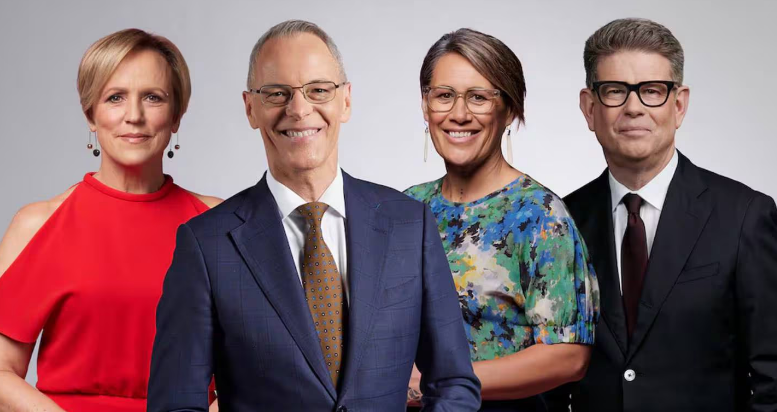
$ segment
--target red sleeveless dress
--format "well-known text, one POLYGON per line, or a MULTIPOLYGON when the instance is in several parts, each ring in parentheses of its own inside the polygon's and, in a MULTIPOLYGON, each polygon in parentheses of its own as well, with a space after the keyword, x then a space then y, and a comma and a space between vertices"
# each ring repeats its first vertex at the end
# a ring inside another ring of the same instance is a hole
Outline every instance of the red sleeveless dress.
POLYGON ((40 229, 0 279, 0 333, 20 342, 34 342, 43 331, 38 360, 38 389, 67 411, 104 412, 140 412, 146 410, 147 386, 155 327, 155 310, 162 291, 163 279, 172 259, 177 226, 208 209, 206 205, 178 186, 167 176, 161 189, 151 194, 128 194, 101 184, 90 172, 40 229))

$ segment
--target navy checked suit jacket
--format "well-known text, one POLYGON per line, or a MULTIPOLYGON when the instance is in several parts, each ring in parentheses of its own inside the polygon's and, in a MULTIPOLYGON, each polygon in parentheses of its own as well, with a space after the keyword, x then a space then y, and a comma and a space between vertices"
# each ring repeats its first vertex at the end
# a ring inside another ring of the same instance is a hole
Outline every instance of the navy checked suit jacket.
POLYGON ((409 378, 414 361, 423 375, 422 388, 426 411, 476 411, 480 403, 480 385, 472 369, 458 299, 433 215, 428 207, 392 189, 355 179, 344 173, 349 293, 348 326, 343 374, 337 391, 330 380, 278 210, 265 179, 179 227, 173 261, 164 281, 163 294, 157 310, 157 334, 154 344, 148 395, 148 411, 207 411, 207 386, 215 373, 221 411, 404 411, 409 378))

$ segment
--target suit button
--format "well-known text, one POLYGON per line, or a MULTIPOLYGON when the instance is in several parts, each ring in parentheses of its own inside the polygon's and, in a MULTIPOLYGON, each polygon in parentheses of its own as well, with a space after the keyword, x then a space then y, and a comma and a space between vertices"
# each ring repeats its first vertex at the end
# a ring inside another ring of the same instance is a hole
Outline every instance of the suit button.
POLYGON ((625 380, 630 382, 635 380, 636 376, 635 370, 629 369, 624 372, 624 376, 625 380))
POLYGON ((345 406, 341 406, 337 408, 336 412, 347 412, 348 410, 345 406))

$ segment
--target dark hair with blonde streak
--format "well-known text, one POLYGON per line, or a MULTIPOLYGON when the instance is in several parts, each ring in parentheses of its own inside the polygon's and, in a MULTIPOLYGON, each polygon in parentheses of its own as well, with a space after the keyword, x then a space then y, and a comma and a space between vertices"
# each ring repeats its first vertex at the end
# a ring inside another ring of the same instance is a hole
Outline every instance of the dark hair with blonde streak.
POLYGON ((425 57, 420 71, 420 84, 422 90, 430 85, 434 69, 439 59, 449 53, 456 53, 468 60, 476 70, 498 89, 502 92, 503 99, 506 105, 521 123, 525 123, 524 110, 524 104, 526 93, 526 87, 521 62, 511 49, 498 39, 492 36, 471 29, 463 28, 444 35, 430 48, 425 57))
POLYGON ((148 33, 139 29, 132 28, 115 32, 100 39, 90 46, 83 56, 79 66, 77 81, 77 87, 83 112, 91 118, 91 110, 108 81, 125 57, 132 52, 144 50, 151 50, 160 54, 169 65, 171 72, 173 111, 174 119, 178 122, 186 111, 191 94, 191 82, 188 67, 180 51, 171 41, 164 37, 148 33))

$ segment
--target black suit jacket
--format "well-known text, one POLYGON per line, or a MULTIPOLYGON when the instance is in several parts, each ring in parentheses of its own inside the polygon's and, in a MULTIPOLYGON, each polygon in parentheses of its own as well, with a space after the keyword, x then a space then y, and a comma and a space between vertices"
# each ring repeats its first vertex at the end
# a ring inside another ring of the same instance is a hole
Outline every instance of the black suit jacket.
POLYGON ((602 316, 596 330, 596 343, 586 377, 572 387, 572 411, 634 411, 777 411, 777 210, 772 199, 737 182, 697 167, 680 153, 678 166, 667 193, 650 257, 639 309, 638 319, 632 340, 628 342, 615 253, 611 200, 608 172, 564 198, 589 248, 600 284, 602 316))

